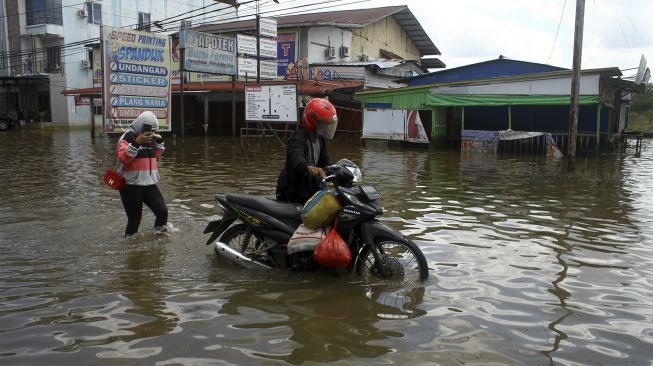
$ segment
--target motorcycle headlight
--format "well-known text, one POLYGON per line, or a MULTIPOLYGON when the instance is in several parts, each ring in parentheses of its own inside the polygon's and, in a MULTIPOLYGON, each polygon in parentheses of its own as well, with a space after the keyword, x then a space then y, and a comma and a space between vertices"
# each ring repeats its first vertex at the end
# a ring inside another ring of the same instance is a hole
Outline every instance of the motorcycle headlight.
POLYGON ((361 169, 356 166, 352 167, 346 167, 352 174, 354 178, 353 177, 353 181, 354 183, 358 183, 362 182, 363 179, 361 169))

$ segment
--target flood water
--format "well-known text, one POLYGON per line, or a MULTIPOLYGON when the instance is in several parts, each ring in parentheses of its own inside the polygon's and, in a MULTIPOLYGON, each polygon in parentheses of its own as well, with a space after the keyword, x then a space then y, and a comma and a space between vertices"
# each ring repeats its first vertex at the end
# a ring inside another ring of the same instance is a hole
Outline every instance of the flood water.
POLYGON ((217 191, 272 195, 285 155, 284 149, 271 140, 246 153, 229 138, 186 137, 184 145, 169 146, 161 162, 161 189, 169 206, 172 231, 163 237, 152 233, 153 216, 146 208, 139 236, 129 240, 121 238, 126 221, 118 193, 101 184, 101 177, 113 158, 114 140, 102 136, 92 142, 87 131, 13 131, 0 133, 0 360, 1 365, 310 365, 314 364, 379 365, 651 365, 653 352, 653 141, 645 141, 640 158, 631 152, 579 158, 574 174, 564 173, 557 163, 531 156, 471 157, 455 151, 362 145, 356 139, 329 146, 332 162, 345 156, 360 165, 366 180, 384 194, 385 220, 419 244, 427 257, 431 277, 418 288, 398 289, 361 283, 353 274, 325 272, 309 273, 247 271, 216 259, 202 232, 207 222, 221 214, 212 197, 217 191))

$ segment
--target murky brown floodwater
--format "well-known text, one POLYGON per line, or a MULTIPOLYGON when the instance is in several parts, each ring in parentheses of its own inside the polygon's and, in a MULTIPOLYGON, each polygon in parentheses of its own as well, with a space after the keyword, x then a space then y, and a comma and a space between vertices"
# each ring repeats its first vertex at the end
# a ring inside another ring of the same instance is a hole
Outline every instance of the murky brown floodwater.
POLYGON ((419 243, 429 262, 431 278, 420 288, 399 291, 363 285, 353 276, 326 273, 250 272, 216 260, 201 233, 210 217, 220 214, 213 201, 215 191, 272 194, 285 152, 274 144, 272 154, 264 144, 255 153, 244 154, 226 138, 186 138, 185 147, 169 148, 162 162, 162 187, 176 231, 162 238, 151 233, 152 215, 146 209, 141 234, 134 241, 120 238, 126 220, 117 194, 101 184, 101 176, 112 158, 113 140, 102 136, 92 143, 87 132, 13 131, 0 133, 0 363, 4 365, 106 365, 313 364, 328 362, 351 365, 379 364, 648 365, 653 357, 653 142, 646 141, 640 159, 630 153, 579 159, 574 175, 561 173, 557 165, 535 157, 470 158, 455 152, 402 148, 362 147, 355 141, 330 147, 332 158, 349 157, 360 165, 367 180, 383 192, 387 220, 419 243))

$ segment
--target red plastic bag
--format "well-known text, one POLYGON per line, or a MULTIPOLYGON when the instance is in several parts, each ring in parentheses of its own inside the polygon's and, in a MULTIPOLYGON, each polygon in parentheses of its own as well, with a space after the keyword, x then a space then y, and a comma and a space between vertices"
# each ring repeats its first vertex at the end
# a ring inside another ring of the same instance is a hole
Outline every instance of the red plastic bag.
POLYGON ((347 267, 352 257, 351 252, 347 244, 337 232, 336 227, 334 223, 333 228, 319 244, 313 253, 313 257, 321 266, 332 268, 342 268, 347 267))

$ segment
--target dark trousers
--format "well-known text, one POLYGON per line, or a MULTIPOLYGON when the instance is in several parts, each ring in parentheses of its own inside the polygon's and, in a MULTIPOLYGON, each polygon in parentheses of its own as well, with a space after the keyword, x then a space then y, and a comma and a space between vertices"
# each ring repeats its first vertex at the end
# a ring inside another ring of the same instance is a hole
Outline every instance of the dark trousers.
POLYGON ((143 186, 131 185, 127 185, 119 191, 120 195, 128 220, 124 235, 128 236, 138 232, 142 216, 143 203, 150 208, 156 217, 154 227, 161 227, 167 225, 168 211, 164 198, 156 185, 143 186))

